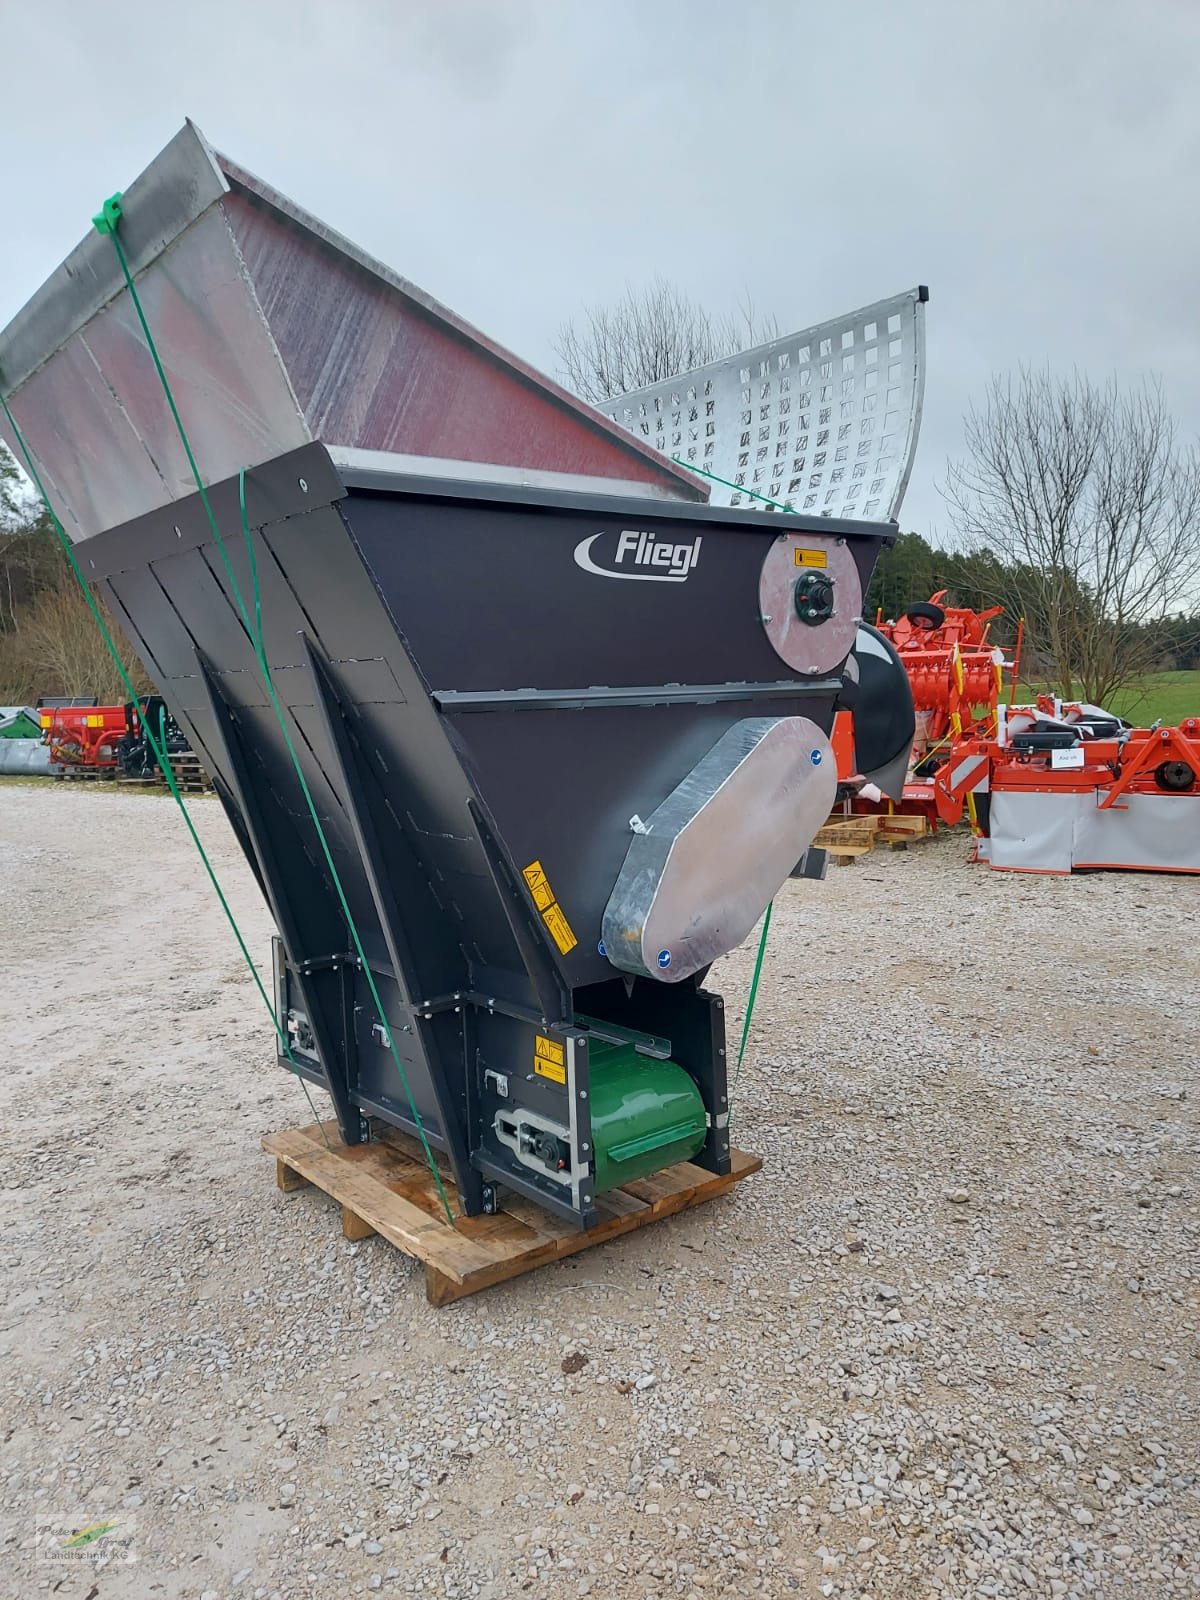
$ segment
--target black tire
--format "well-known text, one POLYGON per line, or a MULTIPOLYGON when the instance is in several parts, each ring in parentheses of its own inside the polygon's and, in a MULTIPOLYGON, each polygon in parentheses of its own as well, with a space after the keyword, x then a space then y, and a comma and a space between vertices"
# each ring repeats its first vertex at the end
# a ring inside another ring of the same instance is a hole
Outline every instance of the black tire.
POLYGON ((929 622, 935 628, 941 628, 945 622, 945 612, 941 607, 931 602, 919 602, 910 605, 905 614, 908 621, 915 623, 924 621, 929 622))
POLYGON ((1196 784, 1196 775, 1190 765, 1180 760, 1172 760, 1161 763, 1155 770, 1154 775, 1157 786, 1169 792, 1189 792, 1196 784))

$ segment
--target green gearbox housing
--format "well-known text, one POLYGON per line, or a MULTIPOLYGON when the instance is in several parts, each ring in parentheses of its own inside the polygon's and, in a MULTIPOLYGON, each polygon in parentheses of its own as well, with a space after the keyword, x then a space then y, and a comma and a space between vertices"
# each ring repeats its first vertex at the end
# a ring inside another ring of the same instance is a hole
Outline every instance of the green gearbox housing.
POLYGON ((651 1058, 638 1052, 634 1045, 596 1042, 591 1047, 591 1110, 596 1193, 608 1191, 682 1161, 691 1160, 703 1147, 708 1129, 704 1103, 694 1079, 676 1062, 651 1058))

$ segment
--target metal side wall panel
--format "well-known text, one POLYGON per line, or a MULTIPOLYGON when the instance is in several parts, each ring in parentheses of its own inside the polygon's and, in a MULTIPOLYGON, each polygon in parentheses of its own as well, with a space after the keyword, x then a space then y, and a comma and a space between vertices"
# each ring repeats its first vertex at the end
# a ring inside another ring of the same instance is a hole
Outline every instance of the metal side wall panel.
MULTIPOLYGON (((680 500, 704 500, 707 492, 691 476, 544 377, 251 175, 212 151, 190 123, 126 190, 119 230, 148 322, 202 475, 210 485, 316 439, 347 448, 454 458, 635 483, 680 500)), ((0 335, 0 384, 56 510, 72 538, 80 541, 191 495, 195 484, 111 241, 91 231, 0 335)), ((16 439, 0 433, 19 456, 16 439)))
POLYGON ((703 498, 703 490, 650 452, 630 449, 625 434, 539 376, 525 373, 506 356, 460 324, 435 316, 376 271, 248 191, 233 193, 225 207, 259 300, 279 347, 313 435, 329 445, 555 471, 671 488, 677 498, 703 498))
POLYGON ((989 813, 990 861, 992 868, 1069 874, 1072 868, 1076 821, 1081 804, 1093 805, 1092 795, 1032 793, 998 790, 992 787, 989 813))
MULTIPOLYGON (((78 541, 195 493, 195 483, 128 293, 124 291, 52 353, 8 400, 67 533, 78 541)), ((194 452, 208 483, 311 440, 221 210, 214 207, 192 224, 143 271, 136 286, 194 452)))
POLYGON ((1113 807, 1102 810, 1090 800, 1077 812, 1073 854, 1075 867, 1123 867, 1152 870, 1200 872, 1200 795, 1126 794, 1113 807))

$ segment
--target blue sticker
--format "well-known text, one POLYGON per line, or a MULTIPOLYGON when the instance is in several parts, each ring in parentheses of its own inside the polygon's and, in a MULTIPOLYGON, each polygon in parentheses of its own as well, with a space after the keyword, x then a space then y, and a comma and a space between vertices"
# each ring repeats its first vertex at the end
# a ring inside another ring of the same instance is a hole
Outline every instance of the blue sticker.
POLYGON ((602 957, 606 957, 606 947, 605 943, 602 939, 597 946, 597 952, 602 957))
POLYGON ((664 949, 658 953, 657 962, 659 968, 665 969, 670 966, 672 958, 669 950, 664 949))
POLYGON ((810 753, 810 763, 815 767, 819 766, 822 762, 823 757, 821 751, 817 749, 813 749, 810 753))

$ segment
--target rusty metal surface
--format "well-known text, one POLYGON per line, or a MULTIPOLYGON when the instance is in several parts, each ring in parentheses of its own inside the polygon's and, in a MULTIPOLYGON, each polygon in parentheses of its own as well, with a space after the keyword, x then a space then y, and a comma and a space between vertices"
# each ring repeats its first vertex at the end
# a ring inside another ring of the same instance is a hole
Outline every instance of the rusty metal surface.
POLYGON ((809 514, 878 520, 897 517, 915 456, 922 410, 925 362, 924 315, 927 290, 918 288, 604 403, 610 418, 665 455, 718 476, 735 487, 711 484, 712 503, 732 506, 761 504, 744 490, 809 514))
POLYGON ((313 436, 333 445, 674 485, 678 497, 695 497, 695 481, 644 447, 631 450, 628 436, 527 368, 400 280, 328 233, 301 222, 295 209, 280 211, 253 189, 236 187, 225 207, 264 313, 278 343, 313 436))
MULTIPOLYGON (((122 232, 143 305, 202 474, 216 482, 319 438, 330 445, 617 480, 681 499, 707 498, 694 479, 538 374, 224 157, 216 156, 190 123, 126 191, 122 232)), ((76 540, 175 502, 192 492, 192 478, 109 240, 90 234, 0 336, 0 384, 65 527, 76 540)))

